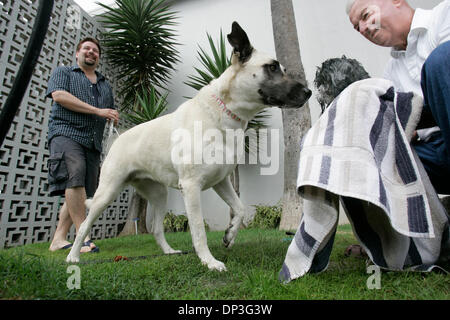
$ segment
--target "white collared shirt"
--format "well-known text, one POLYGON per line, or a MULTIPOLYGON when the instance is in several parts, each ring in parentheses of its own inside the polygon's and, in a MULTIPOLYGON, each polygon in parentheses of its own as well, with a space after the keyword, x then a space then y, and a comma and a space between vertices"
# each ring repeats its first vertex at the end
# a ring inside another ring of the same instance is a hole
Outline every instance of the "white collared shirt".
POLYGON ((407 46, 406 50, 401 50, 391 49, 391 58, 385 70, 384 77, 392 81, 398 91, 408 92, 412 91, 422 96, 422 92, 420 84, 422 66, 433 50, 440 44, 450 40, 450 0, 445 0, 431 10, 427 10, 416 8, 407 40, 407 46))
POLYGON ((422 67, 425 61, 434 49, 439 45, 450 40, 450 0, 445 0, 431 10, 415 9, 410 31, 407 40, 407 46, 406 50, 401 50, 391 49, 391 58, 385 69, 384 78, 391 80, 394 84, 397 91, 408 92, 413 92, 423 97, 422 89, 420 84, 422 67))

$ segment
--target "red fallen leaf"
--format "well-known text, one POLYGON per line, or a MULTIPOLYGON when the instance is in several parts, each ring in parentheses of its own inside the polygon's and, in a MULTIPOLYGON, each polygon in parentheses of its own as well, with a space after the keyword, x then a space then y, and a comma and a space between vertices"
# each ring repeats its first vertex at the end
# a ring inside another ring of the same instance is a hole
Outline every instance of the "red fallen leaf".
POLYGON ((114 258, 114 262, 118 262, 119 261, 124 260, 128 261, 129 259, 125 256, 117 256, 114 258))

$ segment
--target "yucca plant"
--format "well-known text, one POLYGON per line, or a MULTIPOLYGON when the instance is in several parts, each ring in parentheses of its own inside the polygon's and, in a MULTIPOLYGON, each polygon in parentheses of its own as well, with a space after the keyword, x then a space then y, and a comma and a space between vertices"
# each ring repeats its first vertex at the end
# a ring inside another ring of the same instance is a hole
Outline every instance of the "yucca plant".
POLYGON ((137 100, 136 92, 141 92, 141 88, 161 88, 166 85, 175 66, 179 59, 179 54, 175 46, 179 45, 175 40, 176 35, 172 27, 176 25, 176 13, 170 9, 170 5, 164 0, 116 0, 114 8, 98 3, 107 10, 104 14, 100 15, 99 20, 104 27, 106 31, 102 33, 102 43, 107 55, 108 63, 117 70, 116 76, 118 81, 123 84, 119 93, 123 101, 122 110, 127 110, 139 104, 137 100))
POLYGON ((203 66, 204 70, 198 68, 194 68, 198 75, 194 75, 188 76, 189 81, 183 82, 187 85, 199 91, 200 89, 209 84, 212 80, 217 78, 230 66, 231 62, 231 58, 227 56, 224 36, 221 29, 220 34, 220 38, 218 43, 216 47, 210 34, 207 32, 207 36, 211 52, 212 52, 212 57, 201 47, 199 45, 198 58, 203 66))
POLYGON ((128 121, 135 125, 136 125, 155 119, 161 115, 167 108, 168 103, 167 100, 168 92, 162 95, 158 95, 154 87, 147 90, 145 88, 141 88, 136 94, 136 106, 131 110, 127 113, 123 115, 128 121))

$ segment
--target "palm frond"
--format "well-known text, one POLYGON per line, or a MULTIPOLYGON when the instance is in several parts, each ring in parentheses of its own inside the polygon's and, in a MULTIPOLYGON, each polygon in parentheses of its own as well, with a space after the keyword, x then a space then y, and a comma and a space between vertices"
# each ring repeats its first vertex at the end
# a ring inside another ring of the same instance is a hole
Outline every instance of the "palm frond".
POLYGON ((261 128, 265 128, 267 127, 266 120, 270 118, 271 117, 270 113, 266 110, 263 110, 257 114, 249 121, 248 125, 248 129, 253 129, 258 130, 261 128))
POLYGON ((115 0, 116 7, 112 7, 99 3, 107 11, 99 17, 99 21, 104 27, 106 31, 102 33, 102 43, 106 53, 108 63, 117 70, 116 79, 125 84, 119 91, 118 95, 132 99, 123 99, 124 103, 121 110, 126 110, 133 107, 137 99, 133 94, 137 86, 143 85, 148 88, 153 87, 164 87, 170 79, 171 73, 175 70, 175 66, 179 61, 179 54, 176 48, 179 44, 175 40, 177 36, 173 28, 176 24, 177 12, 171 10, 166 0, 115 0))
POLYGON ((167 101, 168 93, 160 95, 154 87, 148 88, 141 86, 135 93, 136 97, 136 101, 133 109, 128 111, 128 113, 124 114, 124 117, 135 125, 152 120, 160 116, 167 108, 168 103, 167 101))
POLYGON ((231 64, 231 58, 227 56, 225 42, 226 41, 221 30, 219 43, 215 44, 211 36, 208 32, 207 34, 209 49, 213 54, 208 54, 206 50, 199 46, 199 51, 197 51, 199 61, 205 70, 194 68, 197 74, 198 75, 188 76, 189 81, 183 82, 196 90, 200 90, 203 87, 208 84, 214 79, 218 78, 231 64))

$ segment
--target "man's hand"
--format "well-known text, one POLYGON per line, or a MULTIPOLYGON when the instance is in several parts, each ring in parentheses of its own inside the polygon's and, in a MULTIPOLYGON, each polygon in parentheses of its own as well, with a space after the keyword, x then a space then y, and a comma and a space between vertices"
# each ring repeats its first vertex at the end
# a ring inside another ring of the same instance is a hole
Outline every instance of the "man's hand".
POLYGON ((103 109, 97 108, 82 101, 77 98, 68 92, 61 90, 57 90, 52 93, 52 97, 54 101, 58 103, 65 108, 75 112, 90 114, 94 114, 101 117, 114 121, 115 125, 117 125, 119 120, 119 114, 117 110, 113 109, 103 109))
POLYGON ((115 125, 117 125, 119 120, 119 113, 117 110, 113 109, 97 109, 97 110, 96 114, 101 117, 105 118, 108 120, 113 120, 115 125))

